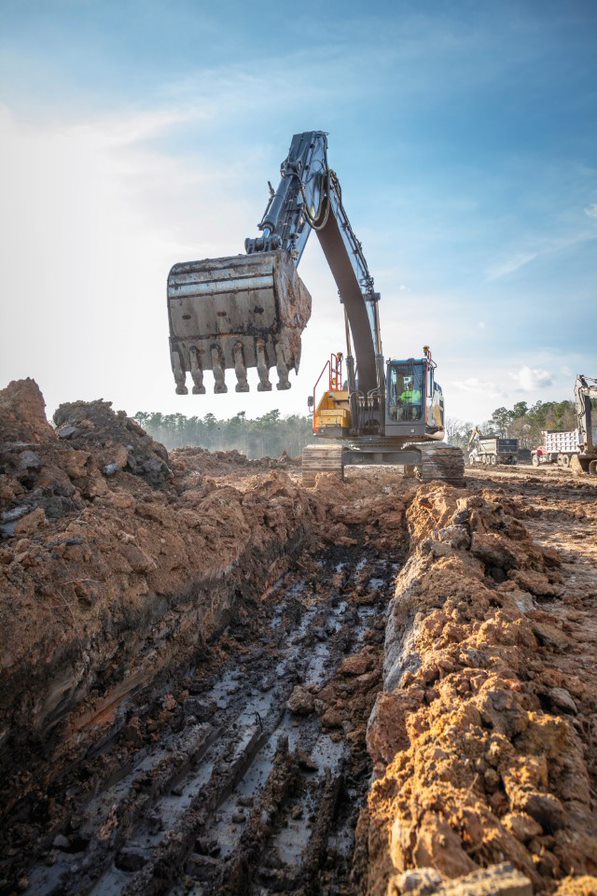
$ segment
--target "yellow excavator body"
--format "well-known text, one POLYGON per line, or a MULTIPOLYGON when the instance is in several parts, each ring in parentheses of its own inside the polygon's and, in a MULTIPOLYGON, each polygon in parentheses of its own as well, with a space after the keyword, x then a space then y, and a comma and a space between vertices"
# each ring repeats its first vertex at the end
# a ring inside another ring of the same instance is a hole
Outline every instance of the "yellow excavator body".
POLYGON ((348 390, 325 391, 314 412, 313 419, 313 429, 316 434, 325 435, 332 432, 341 435, 347 435, 351 426, 351 416, 348 390))

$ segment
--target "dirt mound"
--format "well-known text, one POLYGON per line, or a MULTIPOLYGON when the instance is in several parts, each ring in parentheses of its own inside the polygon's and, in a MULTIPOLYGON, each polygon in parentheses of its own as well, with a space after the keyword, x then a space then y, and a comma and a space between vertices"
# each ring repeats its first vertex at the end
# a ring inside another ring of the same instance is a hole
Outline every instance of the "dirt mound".
MULTIPOLYGON (((4 685, 0 699, 0 757, 10 770, 15 754, 23 759, 42 742, 45 748, 78 710, 83 721, 73 722, 76 737, 86 721, 107 712, 144 681, 152 681, 160 669, 181 661, 224 625, 238 602, 265 585, 279 557, 292 554, 311 535, 314 521, 323 516, 316 498, 308 496, 281 471, 264 472, 245 489, 233 487, 233 478, 210 481, 183 462, 181 476, 170 471, 167 452, 122 413, 115 413, 107 401, 62 405, 55 414, 56 431, 44 420, 42 395, 31 380, 4 392, 8 421, 34 420, 37 443, 8 442, 0 443, 0 621, 4 635, 0 647, 0 668, 4 685)), ((24 429, 2 430, 23 437, 24 429)))
POLYGON ((32 732, 47 732, 96 687, 101 693, 120 680, 126 668, 134 686, 135 674, 153 676, 161 665, 183 655, 224 624, 234 594, 246 594, 261 583, 277 553, 292 550, 293 541, 304 537, 305 518, 312 516, 309 503, 283 474, 271 473, 250 495, 229 487, 195 487, 174 497, 144 486, 129 489, 133 476, 109 487, 76 514, 49 521, 40 508, 19 520, 19 524, 40 513, 35 527, 19 531, 0 551, 0 617, 5 635, 0 660, 5 687, 0 711, 4 722, 20 740, 32 732))
POLYGON ((36 383, 29 379, 11 383, 0 395, 0 537, 30 536, 47 523, 81 511, 88 503, 108 493, 110 480, 131 474, 140 477, 153 487, 164 488, 172 479, 166 449, 146 435, 142 429, 122 412, 115 413, 108 402, 80 402, 60 406, 55 415, 57 431, 46 421, 43 397, 36 383))
POLYGON ((55 438, 55 434, 45 415, 45 403, 41 392, 35 380, 29 378, 22 380, 12 381, 6 388, 0 391, 0 443, 14 442, 29 443, 41 443, 55 438))
POLYGON ((300 465, 300 458, 292 458, 285 453, 278 458, 272 458, 266 457, 252 460, 236 450, 224 451, 212 451, 199 447, 191 446, 177 449, 173 452, 170 459, 172 464, 178 473, 195 472, 207 475, 226 475, 236 470, 256 471, 297 469, 300 465))
POLYGON ((113 412, 111 402, 99 400, 91 402, 78 402, 61 404, 54 414, 54 420, 59 438, 67 440, 72 447, 78 450, 92 450, 98 465, 106 476, 114 475, 117 471, 124 470, 142 476, 152 485, 161 486, 172 478, 168 463, 168 454, 164 446, 154 440, 132 419, 128 418, 124 411, 113 412))
MULTIPOLYGON (((567 636, 537 601, 553 599, 562 585, 556 553, 539 548, 512 514, 511 504, 489 492, 469 497, 447 486, 430 485, 420 488, 407 513, 411 542, 411 556, 399 578, 386 634, 385 687, 370 721, 368 743, 378 776, 371 792, 367 819, 370 859, 368 893, 385 895, 389 878, 396 892, 402 892, 399 875, 415 868, 432 868, 446 878, 465 876, 506 859, 527 876, 539 892, 554 890, 556 880, 568 874, 595 873, 597 846, 592 818, 586 744, 579 735, 591 725, 582 712, 582 679, 565 681, 553 668, 552 654, 566 648, 567 636)), ((443 892, 439 883, 423 892, 443 892)))

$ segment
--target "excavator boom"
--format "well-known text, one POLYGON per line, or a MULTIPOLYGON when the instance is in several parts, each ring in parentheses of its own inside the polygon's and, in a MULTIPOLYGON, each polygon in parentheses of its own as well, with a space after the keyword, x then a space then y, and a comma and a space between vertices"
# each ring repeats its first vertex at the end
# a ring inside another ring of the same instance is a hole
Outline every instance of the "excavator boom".
MULTIPOLYGON (((260 390, 271 390, 269 371, 275 367, 278 375, 277 389, 289 389, 288 372, 299 368, 302 332, 310 317, 311 299, 296 270, 311 231, 316 231, 339 291, 353 339, 360 389, 365 393, 377 388, 383 393, 384 367, 377 305, 378 297, 361 248, 343 207, 339 182, 327 163, 327 138, 324 132, 316 131, 294 135, 287 158, 281 165, 281 181, 276 191, 272 190, 260 227, 261 236, 245 240, 246 254, 174 265, 168 279, 168 297, 171 361, 178 394, 187 394, 186 378, 190 372, 195 395, 205 393, 204 371, 213 371, 215 393, 226 392, 225 370, 234 369, 237 379, 236 391, 248 391, 247 368, 257 367, 260 390)), ((352 389, 356 389, 355 360, 349 356, 347 363, 352 389)))

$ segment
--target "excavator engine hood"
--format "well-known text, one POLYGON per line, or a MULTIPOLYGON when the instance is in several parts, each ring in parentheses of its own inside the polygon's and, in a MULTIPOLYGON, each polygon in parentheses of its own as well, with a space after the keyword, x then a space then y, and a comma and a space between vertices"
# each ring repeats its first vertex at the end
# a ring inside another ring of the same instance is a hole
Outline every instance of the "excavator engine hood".
POLYGON ((171 363, 178 394, 187 394, 186 377, 191 374, 194 394, 205 394, 204 371, 213 371, 215 393, 226 393, 225 370, 235 369, 237 392, 249 391, 247 369, 256 366, 259 378, 258 391, 271 391, 269 372, 275 366, 278 377, 277 389, 290 389, 289 370, 298 371, 301 351, 301 334, 311 315, 311 296, 298 275, 293 261, 284 249, 176 264, 169 273, 167 294, 170 334, 171 363))

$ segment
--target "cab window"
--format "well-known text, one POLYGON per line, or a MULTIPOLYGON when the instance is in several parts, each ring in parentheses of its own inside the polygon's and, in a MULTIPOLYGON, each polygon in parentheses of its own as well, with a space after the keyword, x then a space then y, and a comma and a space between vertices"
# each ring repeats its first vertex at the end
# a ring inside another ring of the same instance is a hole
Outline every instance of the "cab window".
POLYGON ((424 381, 424 371, 422 366, 408 365, 390 365, 388 408, 389 418, 398 422, 419 421, 423 418, 424 381))

